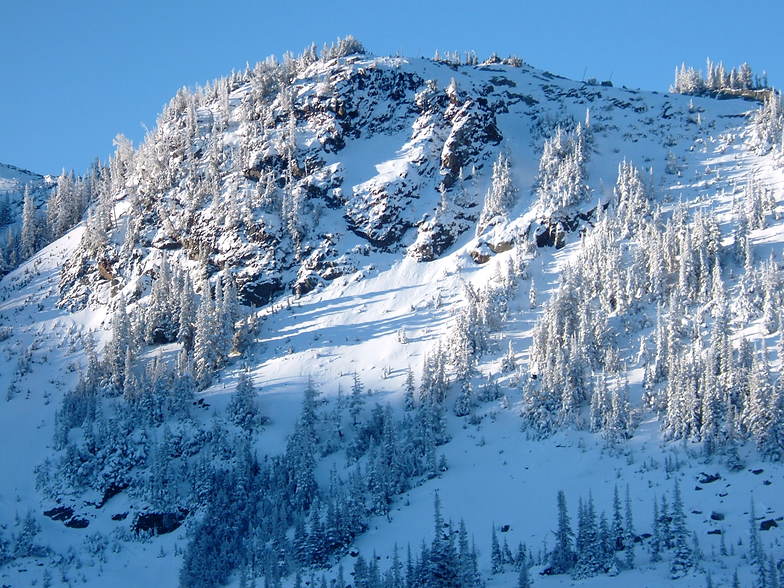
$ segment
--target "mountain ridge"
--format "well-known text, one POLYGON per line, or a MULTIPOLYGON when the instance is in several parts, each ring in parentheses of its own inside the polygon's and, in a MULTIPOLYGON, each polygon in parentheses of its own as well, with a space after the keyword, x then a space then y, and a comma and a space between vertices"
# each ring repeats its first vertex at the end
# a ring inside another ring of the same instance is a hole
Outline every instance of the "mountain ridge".
MULTIPOLYGON (((777 270, 784 230, 780 222, 783 175, 777 150, 759 147, 756 115, 748 102, 641 92, 565 80, 515 61, 465 65, 363 55, 351 42, 330 57, 307 52, 282 64, 266 62, 200 90, 178 93, 145 143, 135 150, 121 139, 112 162, 97 172, 89 217, 2 279, 3 383, 7 390, 3 443, 21 434, 30 453, 4 457, 3 470, 15 472, 0 493, 3 517, 9 522, 21 503, 38 513, 58 505, 73 509, 64 522, 87 526, 90 534, 37 516, 43 552, 25 544, 22 521, 11 532, 15 561, 46 562, 68 579, 194 585, 248 581, 256 568, 213 550, 222 541, 235 541, 236 553, 270 554, 237 539, 258 531, 216 535, 241 520, 222 497, 221 475, 277 496, 285 525, 259 519, 282 536, 284 573, 259 563, 268 581, 295 585, 300 574, 337 579, 340 563, 363 575, 359 561, 377 550, 391 571, 395 546, 432 539, 432 549, 449 551, 438 536, 449 523, 428 524, 436 489, 448 519, 464 519, 479 545, 476 570, 461 569, 461 583, 477 570, 491 587, 517 584, 516 566, 531 570, 535 585, 625 585, 634 580, 654 585, 705 585, 701 568, 729 583, 732 560, 745 582, 759 576, 754 563, 723 551, 746 535, 749 494, 772 521, 784 507, 775 490, 782 466, 761 457, 777 443, 750 431, 760 417, 735 415, 750 430, 714 438, 685 413, 711 414, 684 391, 697 367, 726 305, 730 363, 763 379, 781 372, 780 354, 744 351, 744 338, 772 346, 782 327, 775 321, 777 270), (611 479, 631 487, 627 532, 610 564, 582 561, 569 571, 544 541, 556 524, 556 494, 565 488, 570 508, 590 490, 602 510, 613 503, 611 479), (682 491, 688 528, 698 532, 704 559, 665 549, 666 563, 655 562, 649 501, 682 491), (318 553, 319 525, 360 495, 364 504, 347 537, 318 553), (528 546, 524 565, 495 554, 489 531, 528 546), (167 516, 184 527, 139 541, 138 536, 146 515, 167 516), (280 496, 262 472, 301 474, 280 496), (391 463, 407 463, 409 474, 381 468, 389 444, 404 448, 391 463), (137 576, 122 578, 122 566, 142 563, 137 576), (48 384, 41 375, 49 367, 57 376, 48 384)), ((737 407, 755 407, 745 396, 764 387, 748 384, 737 407)), ((36 575, 7 568, 1 572, 14 581, 36 575)), ((779 557, 775 536, 763 548, 779 557)), ((759 406, 777 393, 772 381, 759 406)))

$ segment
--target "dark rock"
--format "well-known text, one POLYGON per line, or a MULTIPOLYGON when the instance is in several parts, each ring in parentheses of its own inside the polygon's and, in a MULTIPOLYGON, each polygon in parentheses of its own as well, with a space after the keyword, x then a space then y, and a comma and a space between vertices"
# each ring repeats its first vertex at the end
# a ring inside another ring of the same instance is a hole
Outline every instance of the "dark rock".
POLYGON ((496 86, 502 86, 515 87, 518 85, 514 81, 498 76, 493 76, 489 81, 496 86))
POLYGON ((297 297, 300 297, 313 291, 319 283, 318 275, 310 274, 297 280, 293 287, 294 292, 297 297))
POLYGON ((282 284, 278 279, 264 281, 248 281, 240 285, 238 289, 238 297, 243 305, 258 307, 263 306, 270 302, 274 295, 282 290, 282 284))
POLYGON ((320 275, 325 280, 330 281, 335 279, 345 274, 341 269, 333 265, 328 265, 324 269, 320 275))
POLYGON ((456 219, 452 222, 441 222, 441 218, 437 215, 421 223, 418 227, 419 233, 416 242, 409 247, 407 254, 418 261, 431 261, 437 258, 456 241, 457 237, 465 231, 469 226, 464 219, 456 219))
POLYGON ((562 249, 565 245, 565 231, 563 225, 560 221, 541 226, 535 231, 535 236, 537 247, 554 247, 557 249, 562 249))
POLYGON ((773 519, 768 519, 760 522, 760 530, 765 531, 772 529, 770 528, 778 527, 778 523, 773 519))
POLYGON ((189 511, 185 509, 179 509, 179 512, 173 513, 148 513, 138 514, 132 526, 133 531, 138 534, 144 532, 150 533, 154 535, 159 535, 169 533, 177 529, 188 515, 189 511))
POLYGON ((63 506, 58 507, 45 511, 44 511, 43 515, 48 517, 55 521, 65 521, 69 519, 73 516, 73 509, 69 507, 63 506))
POLYGON ((773 483, 769 480, 766 480, 762 483, 767 486, 772 484, 773 483))
POLYGON ((505 95, 506 99, 509 104, 515 104, 519 102, 523 102, 528 106, 534 106, 540 102, 531 96, 507 91, 506 90, 505 95))
POLYGON ((128 517, 128 513, 126 512, 122 513, 117 513, 113 515, 112 515, 111 519, 115 521, 121 521, 128 517))
POLYGON ((80 529, 85 528, 89 526, 89 520, 83 519, 76 517, 74 517, 65 522, 65 526, 71 528, 80 529))
POLYGON ((715 529, 708 531, 707 534, 712 535, 721 535, 722 533, 722 531, 718 529, 715 529))
POLYGON ((128 487, 128 484, 124 483, 118 483, 114 482, 108 487, 104 490, 104 493, 100 503, 95 507, 100 509, 103 506, 112 498, 117 495, 128 487))
POLYGON ((169 337, 166 332, 163 328, 158 327, 152 330, 151 336, 152 343, 159 345, 174 342, 172 341, 176 340, 169 337))
POLYGON ((703 514, 703 511, 697 510, 692 510, 691 513, 694 514, 703 514))
POLYGON ((761 469, 756 469, 750 471, 755 475, 759 475, 764 472, 764 470, 760 468, 761 469))
POLYGON ((718 473, 714 474, 707 474, 703 472, 699 474, 698 481, 701 484, 707 484, 712 483, 721 479, 721 477, 718 473))
POLYGON ((700 491, 704 489, 703 488, 699 486, 695 486, 694 490, 696 491, 700 491))
POLYGON ((169 238, 154 241, 154 246, 159 249, 164 250, 178 250, 182 248, 182 244, 172 238, 168 237, 169 238))
POLYGON ((243 173, 244 177, 250 180, 257 181, 261 178, 262 174, 261 170, 253 168, 247 168, 243 173))
POLYGON ((713 511, 711 514, 711 519, 717 521, 721 521, 725 519, 725 515, 722 513, 718 513, 720 512, 713 511))
POLYGON ((476 264, 482 264, 486 263, 490 260, 491 256, 490 254, 480 249, 478 250, 473 250, 469 253, 476 264))
POLYGON ((511 527, 510 526, 509 524, 506 524, 501 526, 500 531, 503 533, 509 532, 511 527))
POLYGON ((514 245, 512 242, 507 241, 503 241, 498 243, 487 243, 488 247, 496 254, 501 253, 508 251, 512 249, 514 245))

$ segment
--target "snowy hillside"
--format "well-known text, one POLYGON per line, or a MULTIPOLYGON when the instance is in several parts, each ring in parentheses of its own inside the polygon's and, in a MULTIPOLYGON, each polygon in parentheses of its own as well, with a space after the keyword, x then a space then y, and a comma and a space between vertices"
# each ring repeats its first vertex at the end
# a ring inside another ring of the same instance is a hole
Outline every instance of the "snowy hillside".
POLYGON ((36 202, 40 205, 45 201, 49 191, 54 184, 54 180, 48 176, 44 176, 7 164, 0 163, 0 230, 4 229, 21 219, 21 214, 24 194, 26 187, 36 202))
POLYGON ((16 192, 21 192, 26 184, 37 184, 43 182, 45 178, 41 175, 6 164, 0 163, 0 193, 16 192))
POLYGON ((706 586, 777 586, 783 569, 784 382, 780 377, 784 345, 782 113, 778 96, 764 90, 746 91, 764 102, 718 96, 724 73, 698 93, 690 71, 688 95, 640 91, 568 80, 512 59, 370 57, 350 38, 324 50, 264 63, 172 98, 142 146, 118 137, 116 156, 83 179, 62 175, 43 209, 27 214, 1 258, 14 260, 0 284, 0 438, 0 533, 0 582, 10 585, 286 586, 706 586))

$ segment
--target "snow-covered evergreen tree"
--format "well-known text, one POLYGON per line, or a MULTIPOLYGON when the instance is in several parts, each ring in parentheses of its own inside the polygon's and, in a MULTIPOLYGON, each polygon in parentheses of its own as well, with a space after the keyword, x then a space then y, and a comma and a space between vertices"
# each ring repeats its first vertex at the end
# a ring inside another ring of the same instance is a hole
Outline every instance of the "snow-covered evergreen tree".
POLYGON ((482 234, 486 229, 505 217, 514 204, 517 190, 512 179, 508 157, 501 151, 493 165, 491 182, 485 197, 483 208, 477 226, 477 235, 482 234))
POLYGON ((254 427, 260 423, 261 417, 258 407, 256 405, 256 392, 251 377, 244 369, 240 373, 235 390, 227 407, 227 413, 231 422, 246 431, 251 431, 254 427))

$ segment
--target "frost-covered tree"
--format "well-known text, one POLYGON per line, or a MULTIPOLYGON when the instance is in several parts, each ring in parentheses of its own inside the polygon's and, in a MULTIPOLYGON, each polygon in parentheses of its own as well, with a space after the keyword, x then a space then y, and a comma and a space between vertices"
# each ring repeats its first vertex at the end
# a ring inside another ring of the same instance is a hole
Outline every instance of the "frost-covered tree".
POLYGON ((213 371, 217 367, 219 359, 219 353, 216 347, 216 341, 220 333, 215 310, 215 305, 210 292, 210 285, 205 283, 200 302, 196 315, 193 356, 194 360, 194 375, 199 387, 204 388, 211 382, 213 371))
POLYGON ((133 355, 134 347, 131 335, 131 323, 126 308, 124 296, 118 296, 115 310, 112 317, 111 338, 104 350, 104 361, 111 386, 116 395, 123 391, 126 377, 126 362, 128 357, 133 355))
POLYGON ((25 259, 31 257, 40 247, 43 243, 43 231, 42 222, 28 184, 25 188, 23 200, 22 223, 20 242, 20 254, 25 259))
POLYGON ((782 106, 780 93, 771 91, 766 97, 762 105, 754 115, 752 129, 754 146, 760 153, 766 153, 774 149, 784 152, 784 110, 782 106))
POLYGON ((493 165, 490 185, 486 194, 482 211, 477 226, 477 235, 481 234, 489 227, 500 220, 505 218, 515 201, 517 190, 512 179, 508 157, 501 151, 493 165))
POLYGON ((587 156, 586 147, 586 130, 579 123, 573 131, 567 132, 558 126, 553 137, 545 142, 540 160, 536 186, 536 191, 540 217, 545 219, 557 217, 565 209, 582 201, 588 196, 587 178, 585 168, 587 156))
POLYGON ((591 495, 584 503, 581 499, 578 511, 578 525, 577 536, 575 545, 576 559, 572 574, 577 578, 583 578, 595 576, 605 571, 605 563, 603 555, 602 538, 599 533, 594 505, 591 495))
POLYGON ((365 401, 364 396, 364 386, 357 372, 354 372, 352 381, 351 394, 349 400, 349 412, 351 416, 354 427, 357 427, 359 423, 358 418, 363 409, 365 401))
POLYGON ((674 550, 670 568, 671 578, 676 579, 682 577, 687 574, 694 564, 692 548, 689 544, 690 540, 690 534, 687 527, 685 513, 679 484, 676 480, 674 490, 671 517, 671 538, 674 550))
POLYGON ((406 380, 404 386, 404 407, 406 411, 412 411, 416 407, 415 392, 416 388, 415 386, 413 370, 409 367, 406 373, 406 380))
POLYGON ((256 404, 256 392, 251 377, 244 369, 239 376, 235 390, 227 407, 227 413, 230 421, 247 432, 252 431, 254 427, 260 423, 261 419, 260 412, 256 404))
POLYGON ((555 573, 565 573, 571 570, 576 560, 573 538, 574 536, 571 526, 568 514, 565 495, 563 491, 559 491, 557 498, 558 521, 554 548, 550 555, 550 563, 555 573))
POLYGON ((178 302, 179 312, 177 318, 177 332, 176 336, 177 340, 189 354, 193 350, 196 324, 196 312, 195 307, 194 294, 190 278, 187 273, 183 277, 181 282, 178 302))

